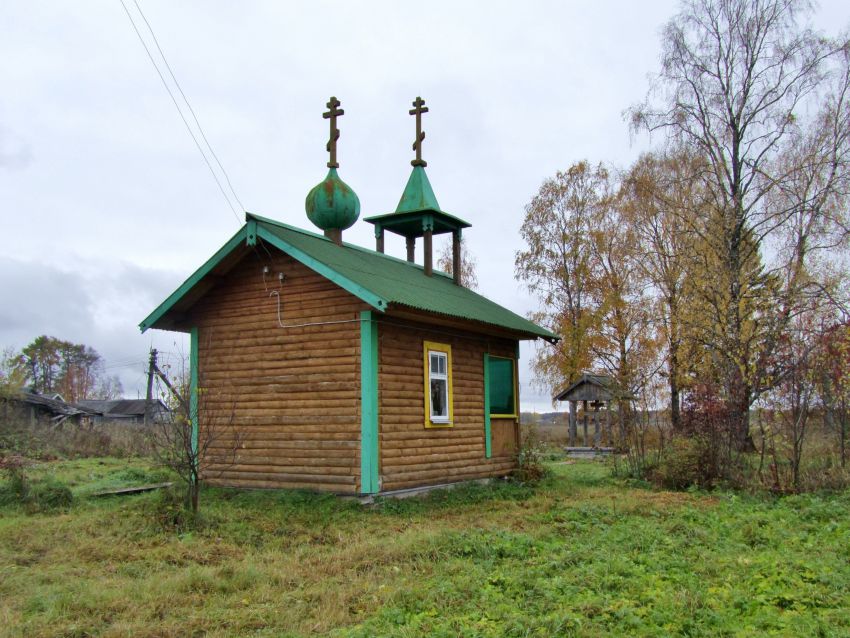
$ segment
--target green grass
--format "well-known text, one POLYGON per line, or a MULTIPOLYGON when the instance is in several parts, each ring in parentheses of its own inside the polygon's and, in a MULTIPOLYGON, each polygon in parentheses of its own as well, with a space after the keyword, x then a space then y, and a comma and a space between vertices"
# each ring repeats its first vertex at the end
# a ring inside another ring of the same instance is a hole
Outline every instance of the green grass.
POLYGON ((0 510, 0 635, 7 636, 518 636, 849 636, 850 628, 850 493, 778 499, 654 491, 618 481, 599 463, 553 464, 553 476, 535 489, 505 483, 466 487, 416 500, 384 501, 368 508, 334 497, 292 492, 209 490, 202 495, 203 519, 196 528, 163 528, 157 516, 166 500, 158 493, 116 498, 85 498, 98 486, 120 485, 130 468, 143 477, 155 476, 142 462, 104 459, 37 467, 34 473, 75 484, 76 505, 62 513, 29 515, 11 506, 0 510))

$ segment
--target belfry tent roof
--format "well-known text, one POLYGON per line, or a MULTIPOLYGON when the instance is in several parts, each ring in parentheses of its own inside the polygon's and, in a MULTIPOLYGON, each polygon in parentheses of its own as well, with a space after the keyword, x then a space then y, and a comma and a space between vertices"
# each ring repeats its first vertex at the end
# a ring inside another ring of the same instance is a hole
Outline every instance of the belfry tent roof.
POLYGON ((218 278, 225 274, 261 240, 275 247, 338 285, 382 313, 395 307, 412 309, 481 323, 510 331, 525 339, 541 338, 554 343, 558 336, 469 289, 456 285, 450 276, 437 271, 430 277, 424 275, 422 266, 344 242, 341 247, 326 237, 246 212, 246 224, 218 251, 139 325, 142 331, 152 328, 188 332, 190 327, 182 323, 182 314, 210 289, 218 278))

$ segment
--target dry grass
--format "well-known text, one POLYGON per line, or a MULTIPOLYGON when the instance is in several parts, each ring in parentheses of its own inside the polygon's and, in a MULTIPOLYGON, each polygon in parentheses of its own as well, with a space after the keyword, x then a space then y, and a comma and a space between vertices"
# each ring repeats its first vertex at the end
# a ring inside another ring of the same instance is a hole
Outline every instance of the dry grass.
MULTIPOLYGON (((0 636, 71 636, 376 636, 719 635, 776 633, 784 635, 850 634, 850 570, 845 549, 850 545, 849 496, 803 497, 776 501, 733 496, 651 491, 612 479, 607 467, 598 463, 552 464, 553 476, 536 489, 509 484, 473 486, 409 501, 388 501, 369 508, 332 497, 290 492, 246 492, 213 489, 203 495, 204 520, 197 528, 162 528, 156 515, 168 500, 157 494, 108 499, 81 498, 68 513, 30 516, 12 507, 0 511, 0 636)), ((120 482, 118 475, 144 477, 141 464, 126 468, 116 459, 42 465, 34 470, 34 479, 49 475, 74 483, 77 494, 87 494, 86 475, 99 484, 120 482)))

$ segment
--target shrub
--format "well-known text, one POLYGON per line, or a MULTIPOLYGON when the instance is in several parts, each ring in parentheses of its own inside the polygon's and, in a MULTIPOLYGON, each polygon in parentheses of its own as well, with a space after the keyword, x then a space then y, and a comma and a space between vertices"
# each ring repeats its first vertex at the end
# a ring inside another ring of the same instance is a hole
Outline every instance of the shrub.
POLYGON ((38 460, 52 460, 58 458, 83 458, 101 456, 127 457, 149 455, 151 450, 146 430, 138 425, 118 422, 106 422, 95 425, 79 425, 67 423, 60 427, 40 422, 33 424, 23 420, 5 422, 0 430, 0 450, 4 450, 38 460))
POLYGON ((666 448, 658 463, 649 471, 649 478, 658 485, 667 489, 682 490, 692 486, 707 488, 712 487, 712 472, 707 472, 703 462, 704 452, 699 442, 683 437, 675 437, 666 448))
POLYGON ((655 467, 648 473, 648 478, 659 485, 672 489, 683 489, 693 486, 709 490, 722 482, 734 482, 735 477, 740 477, 741 456, 735 452, 733 415, 728 405, 721 400, 716 390, 709 386, 698 386, 687 396, 682 414, 681 428, 662 452, 655 467))
POLYGON ((547 470, 543 462, 547 452, 545 446, 541 444, 538 437, 536 428, 530 427, 525 430, 519 452, 517 455, 518 466, 513 475, 514 479, 522 483, 535 483, 539 481, 547 475, 547 470))
POLYGON ((23 500, 29 512, 44 512, 67 509, 73 504, 74 498, 70 489, 66 484, 53 479, 44 482, 33 484, 32 488, 28 491, 23 500))
POLYGON ((30 463, 24 458, 17 455, 0 457, 0 469, 5 475, 7 480, 5 485, 0 488, 0 505, 5 505, 22 502, 26 496, 28 489, 28 484, 25 469, 30 463))
POLYGON ((174 487, 159 490, 155 499, 153 499, 150 511, 155 525, 159 530, 181 534, 198 529, 203 525, 199 514, 193 512, 187 505, 186 493, 181 489, 174 487))

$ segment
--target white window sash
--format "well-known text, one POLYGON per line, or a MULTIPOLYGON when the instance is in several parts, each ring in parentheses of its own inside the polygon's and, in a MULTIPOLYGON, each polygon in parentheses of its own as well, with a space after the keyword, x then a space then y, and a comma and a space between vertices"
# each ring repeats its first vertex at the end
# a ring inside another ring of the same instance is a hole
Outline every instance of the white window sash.
POLYGON ((429 382, 433 380, 439 380, 444 381, 443 388, 443 402, 445 410, 445 414, 436 414, 434 408, 433 402, 430 402, 430 417, 432 422, 439 423, 448 423, 449 419, 448 400, 449 400, 448 385, 448 357, 447 353, 436 351, 429 351, 429 382), (434 370, 434 365, 436 361, 438 370, 439 364, 441 360, 446 370, 445 374, 434 370), (437 359, 433 359, 436 355, 437 359))

